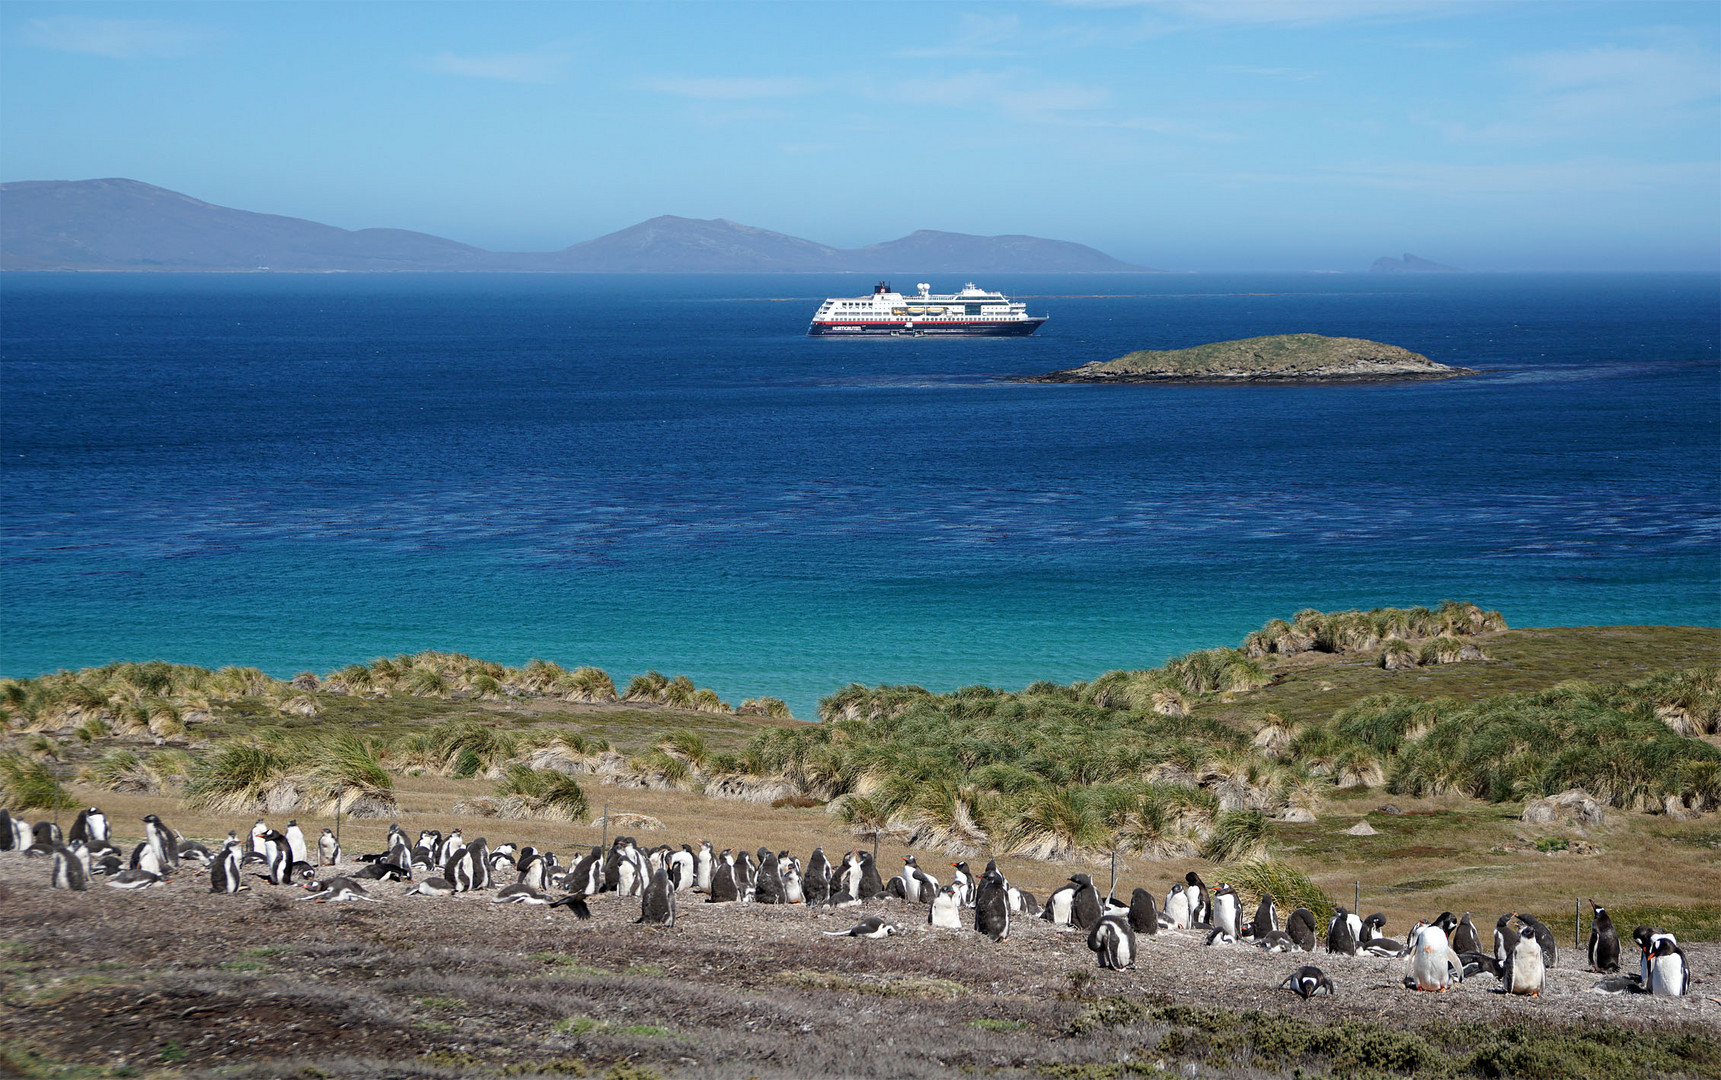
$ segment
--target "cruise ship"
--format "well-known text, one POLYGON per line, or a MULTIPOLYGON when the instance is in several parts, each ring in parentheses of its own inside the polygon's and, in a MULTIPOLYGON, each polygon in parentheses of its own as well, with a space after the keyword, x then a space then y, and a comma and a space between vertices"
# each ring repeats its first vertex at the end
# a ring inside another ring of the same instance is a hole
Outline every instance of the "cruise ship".
POLYGON ((932 294, 930 283, 918 283, 916 295, 905 296, 881 281, 870 296, 826 299, 813 317, 808 332, 811 336, 877 334, 912 335, 1015 336, 1031 335, 1049 316, 1028 316, 1024 302, 1014 302, 999 292, 988 292, 969 282, 956 294, 932 294))

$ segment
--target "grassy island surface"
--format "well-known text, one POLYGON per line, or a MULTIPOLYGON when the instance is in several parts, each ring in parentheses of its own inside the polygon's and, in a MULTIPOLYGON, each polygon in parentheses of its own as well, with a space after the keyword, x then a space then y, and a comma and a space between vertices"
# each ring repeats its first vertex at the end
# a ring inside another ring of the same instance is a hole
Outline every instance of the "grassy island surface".
POLYGON ((1469 369, 1439 364, 1422 355, 1400 347, 1369 340, 1304 333, 1267 336, 1208 344, 1179 350, 1139 350, 1110 361, 1100 361, 1035 377, 1029 381, 1081 382, 1216 381, 1344 381, 1409 380, 1447 378, 1474 373, 1469 369))
POLYGON ((936 1075, 1122 1077, 1196 1068, 1230 1076, 1721 1077, 1721 863, 1721 629, 1694 627, 1509 628, 1496 611, 1449 603, 1276 618, 1238 642, 1075 683, 933 692, 916 686, 846 686, 820 702, 821 723, 794 719, 771 697, 730 706, 686 679, 649 672, 620 685, 603 671, 536 661, 518 668, 432 651, 279 680, 253 669, 132 662, 0 683, 0 805, 33 822, 98 804, 128 851, 149 812, 204 843, 295 817, 310 839, 339 818, 347 858, 384 849, 389 823, 536 846, 570 860, 618 833, 656 844, 831 854, 875 846, 886 879, 910 856, 945 881, 953 860, 988 860, 1041 899, 1076 871, 1107 887, 1114 852, 1120 898, 1142 885, 1159 898, 1189 870, 1236 887, 1250 915, 1263 891, 1324 916, 1340 904, 1383 913, 1394 937, 1443 910, 1472 913, 1485 938, 1500 912, 1534 913, 1556 933, 1561 953, 1540 1001, 1504 996, 1482 975, 1441 996, 1402 989, 1402 960, 1205 947, 1193 930, 1144 938, 1135 970, 1098 972, 1081 936, 1023 918, 999 944, 969 931, 927 931, 925 906, 880 901, 859 912, 680 901, 675 928, 634 925, 638 900, 592 897, 593 919, 492 901, 494 892, 408 899, 406 883, 366 882, 379 903, 311 905, 246 868, 247 893, 226 897, 190 868, 146 892, 48 890, 48 861, 0 851, 0 894, 11 917, 0 937, 0 996, 11 1022, 0 1042, 0 1074, 34 1076, 674 1076, 936 1075), (1594 897, 1628 936, 1638 922, 1675 930, 1701 982, 1687 1000, 1593 995, 1573 904, 1594 897), (1313 962, 1340 984, 1339 997, 1306 1002, 1272 988, 1297 964, 1313 962), (905 927, 883 942, 823 937, 873 913, 905 927), (869 1034, 877 1022, 897 1032, 888 1046, 869 1034))

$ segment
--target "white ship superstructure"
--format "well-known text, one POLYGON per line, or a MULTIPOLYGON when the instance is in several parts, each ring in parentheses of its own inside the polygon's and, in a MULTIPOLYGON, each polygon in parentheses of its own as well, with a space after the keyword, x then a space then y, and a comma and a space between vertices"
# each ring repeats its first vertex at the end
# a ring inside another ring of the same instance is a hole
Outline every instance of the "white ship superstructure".
POLYGON ((916 295, 907 296, 892 290, 888 284, 880 281, 870 296, 828 298, 818 309, 809 328, 809 335, 901 334, 928 334, 1005 336, 1032 334, 1048 317, 1028 315, 1024 303, 1011 300, 1001 293, 983 290, 970 282, 955 294, 933 294, 929 283, 918 283, 916 295))

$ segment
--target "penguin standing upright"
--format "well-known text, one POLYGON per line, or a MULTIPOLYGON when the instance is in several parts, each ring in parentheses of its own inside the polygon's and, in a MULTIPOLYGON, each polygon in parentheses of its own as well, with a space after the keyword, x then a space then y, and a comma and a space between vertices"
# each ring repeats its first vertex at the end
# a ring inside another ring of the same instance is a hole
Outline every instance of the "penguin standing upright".
POLYGON ((830 894, 831 868, 822 847, 817 847, 811 854, 806 865, 803 887, 807 905, 823 904, 830 894))
MULTIPOLYGON (((1326 942, 1327 950, 1331 953, 1340 953, 1355 956, 1359 942, 1360 920, 1340 905, 1329 925, 1326 942)), ((1441 942, 1445 941, 1444 931, 1441 942)))
POLYGON ((1159 919, 1152 892, 1140 887, 1133 890, 1128 911, 1128 920, 1131 928, 1138 933, 1144 933, 1150 936, 1157 935, 1159 928, 1159 919))
POLYGON ((92 806, 81 811, 68 834, 68 841, 80 841, 90 848, 100 849, 108 844, 110 832, 109 824, 105 816, 99 808, 92 806))
POLYGON ((929 906, 928 925, 936 927, 950 929, 961 929, 961 908, 959 892, 955 884, 943 886, 933 898, 929 906))
POLYGON ((156 814, 150 814, 144 817, 146 842, 154 849, 165 871, 178 867, 180 860, 177 838, 171 829, 166 826, 156 814))
POLYGON ((950 864, 954 870, 951 883, 956 887, 960 901, 965 907, 972 904, 975 892, 975 880, 966 862, 955 862, 950 864))
POLYGON ((737 880, 735 862, 732 851, 726 848, 718 859, 711 886, 708 892, 708 902, 717 903, 736 902, 740 900, 740 886, 737 880))
POLYGON ((325 827, 318 841, 319 866, 333 866, 338 865, 341 853, 339 844, 335 837, 332 829, 325 827))
POLYGON ((1211 894, 1205 882, 1197 872, 1189 871, 1186 875, 1186 891, 1190 894, 1191 914, 1191 927, 1207 927, 1211 919, 1211 894))
POLYGON ((785 851, 778 854, 778 863, 783 885, 783 893, 784 903, 792 905, 805 904, 806 900, 803 877, 799 862, 785 851))
POLYGON ((1412 952, 1412 979, 1414 988, 1423 991, 1445 992, 1450 988, 1455 968, 1461 981, 1463 965, 1452 951, 1445 933, 1439 926, 1428 923, 1419 923, 1411 934, 1412 952))
POLYGON ((1222 882, 1212 894, 1212 922, 1214 927, 1235 941, 1242 936, 1239 898, 1230 885, 1222 882))
POLYGON ((282 885, 291 882, 292 870, 291 852, 284 834, 271 829, 265 836, 265 857, 268 862, 268 880, 275 885, 282 885))
POLYGON ((491 888, 491 871, 488 846, 485 837, 478 837, 468 844, 467 849, 471 856, 472 876, 473 880, 472 888, 476 890, 485 890, 491 888))
POLYGON ((52 856, 51 879, 51 888, 75 891, 86 891, 88 878, 85 868, 74 851, 67 846, 60 846, 55 849, 52 856))
POLYGON ((652 876, 642 893, 640 923, 673 927, 675 919, 675 895, 669 884, 667 870, 660 868, 652 876))
POLYGON ((1526 914, 1519 913, 1515 916, 1521 928, 1520 933, 1529 933, 1535 937, 1541 952, 1544 966, 1551 969, 1557 965, 1558 950, 1555 937, 1546 925, 1534 917, 1526 914))
POLYGON ((1087 946, 1097 954, 1099 967, 1112 970, 1123 970, 1134 966, 1136 938, 1128 919, 1120 915, 1111 915, 1096 920, 1089 932, 1087 946))
POLYGON ((683 844, 680 850, 672 853, 669 860, 671 885, 676 891, 689 890, 695 886, 697 871, 697 858, 689 845, 683 844))
POLYGON ((787 902, 784 894, 778 860, 775 854, 767 852, 762 858, 756 879, 754 896, 755 902, 762 904, 779 905, 787 902))
POLYGON ((1481 952, 1482 950, 1478 933, 1471 918, 1471 913, 1466 911, 1451 935, 1451 941, 1454 951, 1460 954, 1471 952, 1481 952))
POLYGON ((291 857, 291 861, 295 863, 309 863, 309 850, 303 833, 296 820, 289 820, 287 828, 284 833, 291 857))
MULTIPOLYGON (((465 849, 466 843, 460 829, 454 827, 446 837, 441 838, 437 853, 436 864, 446 866, 457 852, 465 849)), ((391 838, 394 830, 391 829, 391 838)))
POLYGON ((596 895, 603 890, 603 874, 604 854, 600 846, 594 845, 588 854, 577 861, 565 884, 569 891, 584 896, 596 895))
POLYGON ((240 842, 235 839, 230 839, 211 863, 210 868, 210 891, 214 893, 234 894, 246 888, 241 879, 240 842))
POLYGON ((883 882, 879 874, 873 857, 870 852, 863 851, 859 853, 860 867, 859 892, 854 894, 857 899, 870 899, 884 892, 883 882))
POLYGON ((26 845, 21 845, 14 821, 8 809, 0 807, 0 851, 10 851, 26 845))
POLYGON ((1250 925, 1250 936, 1258 941, 1266 938, 1268 934, 1281 930, 1275 899, 1271 893, 1262 893, 1254 919, 1250 925))
POLYGON ((975 921, 976 930, 995 942, 1008 938, 1010 923, 1008 886, 1001 873, 994 868, 990 870, 981 878, 974 899, 975 921))
POLYGON ((708 894, 711 890, 715 864, 713 848, 709 840, 702 839, 699 843, 699 848, 695 855, 694 889, 708 894))
POLYGON ((1508 963, 1512 952, 1516 945, 1518 933, 1511 923, 1514 917, 1513 913, 1506 913, 1497 920, 1493 935, 1493 943, 1494 957, 1499 964, 1504 965, 1508 963))
POLYGON ((249 835, 249 853, 265 861, 265 836, 270 831, 265 819, 259 818, 254 823, 249 835))
POLYGON ((1175 882, 1168 893, 1163 907, 1169 928, 1180 930, 1192 928, 1194 920, 1191 906, 1190 894, 1185 884, 1175 882))
POLYGON ((1588 945, 1588 959, 1593 969, 1598 972, 1615 972, 1619 971, 1620 944, 1617 932, 1606 909, 1591 900, 1592 912, 1592 927, 1588 945))
POLYGON ((1662 934, 1655 937, 1653 950, 1648 954, 1649 976, 1645 986, 1653 996, 1684 997, 1689 989, 1690 975, 1685 956, 1672 934, 1662 934))
POLYGON ((1070 879, 1077 887, 1074 895, 1071 900, 1071 925, 1082 930, 1091 930, 1104 913, 1101 899, 1088 874, 1075 874, 1070 879))
POLYGON ((1504 983, 1506 991, 1510 994, 1525 996, 1539 996, 1545 985, 1546 969, 1542 948, 1532 927, 1519 915, 1520 933, 1510 955, 1510 961, 1506 968, 1504 983))
POLYGON ((455 849, 444 866, 442 875, 450 884, 454 892, 468 892, 475 888, 476 872, 472 864, 472 854, 469 848, 463 845, 455 849))

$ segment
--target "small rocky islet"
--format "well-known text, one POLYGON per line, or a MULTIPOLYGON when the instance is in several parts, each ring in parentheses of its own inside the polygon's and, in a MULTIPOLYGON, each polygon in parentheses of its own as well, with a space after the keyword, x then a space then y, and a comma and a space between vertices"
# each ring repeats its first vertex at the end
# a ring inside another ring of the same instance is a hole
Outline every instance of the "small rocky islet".
POLYGON ((1413 351, 1372 340, 1305 333, 1267 336, 1213 343, 1177 350, 1139 350, 1109 361, 1096 361, 1076 367, 1023 378, 1026 382, 1102 382, 1125 383, 1170 382, 1232 383, 1251 382, 1360 382, 1433 380, 1475 374, 1475 370, 1437 363, 1413 351))

